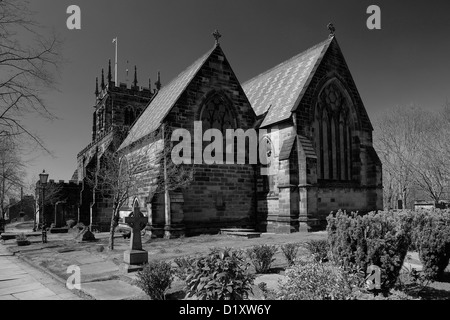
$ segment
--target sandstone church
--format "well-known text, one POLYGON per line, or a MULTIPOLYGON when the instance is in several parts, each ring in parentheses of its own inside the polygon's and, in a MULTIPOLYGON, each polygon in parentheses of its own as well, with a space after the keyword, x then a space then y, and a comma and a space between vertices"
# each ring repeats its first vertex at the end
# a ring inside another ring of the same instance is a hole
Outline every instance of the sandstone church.
POLYGON ((93 116, 92 142, 78 154, 78 167, 74 176, 81 184, 80 219, 105 231, 110 227, 111 205, 82 182, 95 169, 117 132, 125 132, 126 136, 117 149, 123 160, 139 168, 134 174, 137 185, 122 210, 124 216, 137 207, 148 219, 148 229, 155 236, 171 237, 204 233, 216 233, 223 228, 250 228, 262 232, 288 233, 316 230, 323 227, 330 212, 340 210, 366 212, 383 209, 381 163, 372 145, 372 125, 337 40, 332 29, 330 36, 324 41, 244 83, 238 81, 219 41, 220 34, 215 33, 216 43, 212 48, 170 82, 162 87, 159 77, 155 89, 138 87, 136 73, 132 88, 112 82, 110 66, 106 83, 103 74, 99 90, 97 85, 95 110, 93 116), (155 165, 152 151, 155 144, 167 141, 156 138, 146 139, 162 128, 183 128, 194 134, 194 121, 201 121, 204 128, 266 129, 268 133, 258 143, 267 145, 268 155, 277 166, 276 175, 261 175, 261 165, 247 164, 196 164, 189 186, 155 194, 150 173, 155 165))

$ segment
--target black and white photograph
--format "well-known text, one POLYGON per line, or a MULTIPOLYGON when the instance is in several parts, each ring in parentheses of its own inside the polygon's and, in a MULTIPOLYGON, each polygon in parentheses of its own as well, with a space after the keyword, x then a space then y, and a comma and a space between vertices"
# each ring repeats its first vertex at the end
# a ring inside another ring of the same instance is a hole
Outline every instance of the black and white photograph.
MULTIPOLYGON (((239 316, 280 317, 283 312, 294 312, 310 301, 382 301, 450 301, 450 5, 449 1, 325 0, 129 0, 0 0, 0 300, 137 301, 170 318, 233 318, 239 316)), ((137 316, 130 307, 124 316, 137 316)))

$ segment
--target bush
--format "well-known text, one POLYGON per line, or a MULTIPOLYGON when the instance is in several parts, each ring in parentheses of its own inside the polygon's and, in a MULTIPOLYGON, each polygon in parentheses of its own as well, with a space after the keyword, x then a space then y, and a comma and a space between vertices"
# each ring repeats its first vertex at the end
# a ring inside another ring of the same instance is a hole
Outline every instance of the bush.
POLYGON ((250 258, 254 266, 257 273, 267 273, 270 269, 271 265, 275 260, 274 256, 278 250, 275 245, 259 245, 247 250, 248 257, 250 258))
POLYGON ((77 222, 75 220, 72 219, 67 221, 66 220, 66 224, 69 229, 70 229, 77 225, 77 222))
POLYGON ((354 292, 356 292, 362 280, 358 275, 348 272, 344 268, 335 266, 331 263, 322 263, 313 258, 308 261, 301 261, 296 265, 286 270, 287 281, 284 283, 280 283, 280 290, 277 295, 277 299, 284 300, 350 300, 354 299, 354 292))
POLYGON ((16 240, 19 241, 27 241, 28 239, 26 235, 24 234, 26 233, 21 233, 21 234, 16 236, 16 240))
POLYGON ((421 211, 415 214, 414 225, 412 236, 412 241, 419 254, 419 256, 423 265, 423 272, 428 280, 439 280, 444 276, 444 271, 449 264, 450 256, 450 210, 437 210, 435 211, 421 211))
POLYGON ((350 215, 344 212, 340 211, 335 216, 331 215, 327 218, 328 222, 327 230, 328 232, 328 240, 333 261, 346 269, 356 268, 365 271, 372 265, 378 266, 381 270, 381 290, 387 293, 396 283, 399 275, 410 244, 410 238, 409 227, 412 216, 410 212, 398 213, 388 212, 370 213, 364 216, 353 213, 350 215))
POLYGON ((162 261, 153 261, 147 264, 146 264, 143 270, 137 273, 136 285, 140 288, 153 300, 165 300, 165 295, 166 291, 170 288, 173 278, 170 264, 166 262, 162 261))
POLYGON ((294 265, 297 254, 299 249, 299 245, 298 244, 290 243, 291 244, 286 244, 281 246, 281 249, 288 263, 288 266, 290 266, 294 265))
POLYGON ((30 245, 30 242, 24 233, 21 234, 17 236, 16 237, 16 241, 19 247, 20 246, 26 246, 30 245))
POLYGON ((191 297, 195 296, 201 300, 242 300, 248 298, 248 294, 252 291, 252 287, 254 280, 254 276, 249 273, 249 264, 246 263, 244 254, 240 251, 233 251, 230 249, 212 249, 208 255, 195 258, 189 261, 189 271, 186 280, 186 285, 187 297, 191 297))
POLYGON ((329 248, 328 241, 326 240, 312 240, 306 243, 305 242, 305 246, 317 262, 324 262, 328 261, 328 254, 329 248))

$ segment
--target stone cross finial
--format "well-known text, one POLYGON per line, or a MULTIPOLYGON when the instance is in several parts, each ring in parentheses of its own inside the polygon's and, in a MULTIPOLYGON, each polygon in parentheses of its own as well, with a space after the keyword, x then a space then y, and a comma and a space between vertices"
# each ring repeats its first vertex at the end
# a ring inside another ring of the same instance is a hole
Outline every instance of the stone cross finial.
POLYGON ((219 44, 219 40, 222 36, 217 29, 216 29, 213 34, 212 34, 215 39, 216 46, 217 45, 219 44))
POLYGON ((125 223, 129 225, 132 228, 130 240, 130 249, 133 250, 142 250, 141 231, 141 225, 143 224, 147 224, 148 220, 147 217, 143 216, 138 207, 135 207, 134 210, 133 214, 128 217, 125 218, 125 223))
POLYGON ((327 27, 330 32, 330 37, 334 36, 336 30, 333 24, 334 23, 329 23, 327 27))

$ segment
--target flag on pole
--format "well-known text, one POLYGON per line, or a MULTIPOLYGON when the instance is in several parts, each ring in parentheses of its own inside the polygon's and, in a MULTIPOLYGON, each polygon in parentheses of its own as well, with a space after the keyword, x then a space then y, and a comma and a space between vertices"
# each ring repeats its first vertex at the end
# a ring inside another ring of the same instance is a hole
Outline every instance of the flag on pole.
POLYGON ((114 38, 112 42, 112 43, 116 43, 117 39, 118 38, 114 38))

